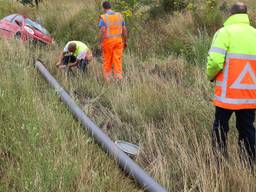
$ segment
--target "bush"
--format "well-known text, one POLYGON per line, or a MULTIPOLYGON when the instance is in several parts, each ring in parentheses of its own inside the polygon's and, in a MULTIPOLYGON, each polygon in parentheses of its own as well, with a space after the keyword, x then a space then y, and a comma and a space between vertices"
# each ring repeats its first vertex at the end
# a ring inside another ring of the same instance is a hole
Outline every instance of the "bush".
POLYGON ((150 17, 154 19, 156 19, 158 17, 163 16, 165 12, 162 6, 155 6, 151 7, 151 8, 149 12, 150 17))
POLYGON ((153 7, 152 4, 149 13, 149 15, 153 18, 161 17, 165 15, 167 13, 173 13, 175 11, 181 11, 185 9, 187 7, 188 3, 186 0, 162 0, 160 1, 160 5, 158 4, 153 4, 153 7))
POLYGON ((23 5, 27 5, 34 6, 34 3, 38 8, 39 3, 43 1, 41 0, 20 0, 19 2, 23 4, 23 5))
POLYGON ((180 11, 186 8, 188 4, 189 3, 185 0, 162 0, 161 2, 161 6, 162 6, 164 11, 167 12, 180 11))
POLYGON ((207 0, 203 5, 202 7, 199 7, 195 5, 191 5, 192 13, 193 18, 195 26, 195 31, 207 31, 208 35, 212 35, 222 26, 223 22, 223 17, 220 8, 219 4, 220 5, 218 0, 207 0))
POLYGON ((185 50, 184 55, 188 63, 198 66, 199 66, 202 68, 204 68, 207 62, 207 58, 208 52, 210 45, 211 41, 209 40, 211 39, 207 34, 206 32, 199 32, 199 35, 197 36, 193 36, 192 39, 192 43, 188 46, 189 48, 185 50))
POLYGON ((149 5, 153 3, 153 0, 118 0, 120 1, 116 1, 113 5, 114 10, 120 11, 121 12, 126 16, 128 17, 141 15, 141 12, 139 11, 142 7, 142 9, 146 6, 144 5, 149 5))

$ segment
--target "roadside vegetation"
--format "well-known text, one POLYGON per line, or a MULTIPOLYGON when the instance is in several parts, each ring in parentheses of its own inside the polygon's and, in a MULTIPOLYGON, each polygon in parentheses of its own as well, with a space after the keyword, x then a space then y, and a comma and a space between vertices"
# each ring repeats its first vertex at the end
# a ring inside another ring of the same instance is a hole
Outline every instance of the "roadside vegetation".
MULTIPOLYGON (((90 191, 95 192, 104 191, 131 191, 135 192, 140 191, 137 186, 122 173, 116 165, 94 142, 84 131, 83 129, 70 113, 68 109, 61 103, 56 95, 55 91, 48 86, 37 72, 33 66, 32 54, 29 48, 18 42, 9 42, 1 40, 0 45, 1 50, 0 55, 1 62, 0 79, 0 143, 0 191, 57 191, 61 192, 66 191, 90 191)), ((35 54, 39 54, 40 50, 34 50, 35 54)))
MULTIPOLYGON (((54 67, 59 53, 66 41, 74 39, 84 41, 95 53, 97 46, 97 25, 101 1, 79 0, 75 2, 63 0, 45 1, 39 5, 39 9, 23 6, 11 1, 4 1, 5 6, 0 5, 0 16, 14 12, 25 13, 38 20, 50 31, 58 44, 52 47, 39 49, 35 53, 27 47, 19 44, 15 52, 16 57, 12 57, 12 51, 17 44, 1 42, 2 50, 0 56, 2 65, 7 74, 15 79, 7 79, 5 74, 0 76, 5 86, 1 90, 10 90, 5 94, 0 93, 1 119, 5 124, 1 125, 1 160, 0 181, 6 189, 15 189, 13 185, 25 186, 24 183, 28 183, 28 191, 41 186, 43 191, 50 189, 62 191, 75 191, 88 183, 89 191, 134 191, 138 190, 116 172, 112 171, 114 165, 108 166, 109 160, 84 134, 82 130, 58 100, 54 93, 34 70, 32 64, 32 57, 40 57, 55 76, 70 92, 85 112, 90 117, 114 140, 120 139, 139 144, 141 148, 140 153, 135 160, 157 180, 170 191, 256 191, 255 176, 240 161, 237 152, 236 130, 232 118, 229 142, 230 159, 222 164, 218 169, 211 150, 211 130, 214 113, 214 108, 211 103, 213 87, 207 80, 205 76, 206 59, 212 36, 228 15, 228 7, 233 1, 201 0, 189 1, 171 1, 166 0, 154 1, 117 1, 115 7, 126 15, 129 32, 129 48, 125 51, 124 61, 125 79, 121 82, 105 83, 102 77, 100 58, 95 58, 90 65, 88 74, 69 77, 54 67), (102 179, 90 181, 94 174, 85 169, 93 170, 97 169, 102 179), (4 110, 9 113, 9 119, 5 120, 4 110), (103 182, 101 189, 94 188, 103 182), (16 108, 25 111, 20 114, 16 108), (40 173, 46 181, 40 180, 40 173), (119 176, 124 184, 119 184, 119 176), (20 164, 24 166, 17 171, 20 164), (5 103, 2 97, 9 101, 5 103), (110 174, 105 179, 104 174, 110 174)), ((252 24, 256 23, 255 4, 252 0, 247 0, 252 24)))

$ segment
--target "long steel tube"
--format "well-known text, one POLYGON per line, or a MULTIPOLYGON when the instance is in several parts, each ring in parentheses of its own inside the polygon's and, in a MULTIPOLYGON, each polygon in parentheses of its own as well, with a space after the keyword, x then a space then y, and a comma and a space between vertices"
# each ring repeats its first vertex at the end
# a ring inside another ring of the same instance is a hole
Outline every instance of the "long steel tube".
POLYGON ((96 125, 92 122, 90 118, 87 117, 84 113, 69 95, 49 72, 45 67, 40 61, 36 61, 35 66, 40 72, 52 87, 54 88, 61 99, 69 108, 77 119, 79 120, 84 127, 92 136, 102 147, 106 152, 114 157, 117 161, 119 165, 122 169, 136 180, 141 186, 144 190, 151 192, 166 192, 166 189, 160 185, 151 177, 138 165, 127 155, 119 149, 113 141, 96 125))

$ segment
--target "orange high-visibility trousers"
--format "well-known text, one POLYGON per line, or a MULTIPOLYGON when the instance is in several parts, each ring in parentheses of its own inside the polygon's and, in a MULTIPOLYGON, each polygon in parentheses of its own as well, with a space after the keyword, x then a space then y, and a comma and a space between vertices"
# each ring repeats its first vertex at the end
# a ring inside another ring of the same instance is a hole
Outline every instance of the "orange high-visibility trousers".
POLYGON ((103 72, 104 78, 109 81, 112 75, 112 70, 114 73, 114 78, 117 79, 121 79, 123 78, 122 63, 122 59, 124 46, 122 38, 114 38, 110 39, 105 39, 103 42, 103 72))

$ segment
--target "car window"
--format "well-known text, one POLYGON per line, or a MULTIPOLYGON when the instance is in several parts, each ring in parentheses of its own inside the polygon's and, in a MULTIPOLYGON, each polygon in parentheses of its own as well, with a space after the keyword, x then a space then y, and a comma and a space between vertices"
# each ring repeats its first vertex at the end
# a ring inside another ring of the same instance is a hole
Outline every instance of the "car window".
POLYGON ((36 22, 31 20, 31 19, 26 18, 25 20, 25 24, 35 29, 40 31, 46 35, 50 34, 49 33, 45 28, 36 22))
POLYGON ((15 21, 20 21, 18 22, 23 23, 24 20, 22 16, 18 15, 12 20, 12 23, 15 23, 15 21))
POLYGON ((14 14, 4 17, 4 20, 11 22, 12 20, 16 15, 17 14, 14 14))

